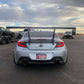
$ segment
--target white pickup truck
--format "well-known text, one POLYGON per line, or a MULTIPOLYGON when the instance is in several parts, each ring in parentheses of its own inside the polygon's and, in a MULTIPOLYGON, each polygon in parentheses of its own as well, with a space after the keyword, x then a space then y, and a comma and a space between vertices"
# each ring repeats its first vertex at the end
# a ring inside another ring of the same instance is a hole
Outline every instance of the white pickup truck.
POLYGON ((65 32, 65 33, 63 37, 63 39, 67 39, 68 38, 74 39, 73 34, 72 36, 72 32, 69 31, 65 32))

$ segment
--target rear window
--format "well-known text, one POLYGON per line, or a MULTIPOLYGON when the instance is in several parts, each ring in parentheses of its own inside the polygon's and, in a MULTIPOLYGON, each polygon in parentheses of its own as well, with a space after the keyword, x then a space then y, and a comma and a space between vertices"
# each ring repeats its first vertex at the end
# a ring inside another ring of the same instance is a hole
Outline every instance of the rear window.
MULTIPOLYGON (((53 37, 53 32, 43 32, 39 31, 41 32, 37 32, 33 31, 35 32, 30 32, 30 37, 53 37)), ((28 32, 26 32, 25 34, 24 32, 24 37, 28 37, 28 32)), ((55 37, 59 37, 56 35, 55 33, 55 37)))

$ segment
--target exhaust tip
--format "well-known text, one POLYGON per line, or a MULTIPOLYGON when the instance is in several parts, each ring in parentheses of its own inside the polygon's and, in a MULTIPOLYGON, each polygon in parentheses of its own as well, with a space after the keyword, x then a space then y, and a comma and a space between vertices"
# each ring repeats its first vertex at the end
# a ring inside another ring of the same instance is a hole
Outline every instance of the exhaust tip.
POLYGON ((28 65, 29 61, 27 58, 24 58, 21 60, 23 65, 28 65))

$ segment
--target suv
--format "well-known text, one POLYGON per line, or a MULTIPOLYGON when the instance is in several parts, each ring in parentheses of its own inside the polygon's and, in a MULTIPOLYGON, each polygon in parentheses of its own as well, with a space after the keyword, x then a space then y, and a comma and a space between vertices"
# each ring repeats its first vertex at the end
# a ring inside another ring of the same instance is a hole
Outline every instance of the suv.
POLYGON ((63 39, 68 38, 74 39, 72 38, 74 38, 72 34, 72 32, 68 32, 70 31, 66 32, 65 33, 63 37, 63 39))
POLYGON ((14 33, 7 30, 6 28, 0 27, 0 43, 5 44, 6 43, 10 43, 11 42, 13 37, 14 37, 14 33))

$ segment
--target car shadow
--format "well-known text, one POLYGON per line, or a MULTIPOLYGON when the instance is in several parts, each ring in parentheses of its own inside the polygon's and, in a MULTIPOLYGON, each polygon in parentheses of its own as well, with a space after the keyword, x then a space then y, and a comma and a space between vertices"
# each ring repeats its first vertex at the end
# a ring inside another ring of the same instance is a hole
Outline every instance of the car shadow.
POLYGON ((17 69, 24 70, 28 70, 39 71, 37 70, 42 71, 40 70, 44 71, 49 70, 47 71, 52 70, 57 70, 62 69, 66 67, 66 65, 56 64, 30 64, 26 65, 25 66, 23 65, 17 66, 16 65, 17 69))

